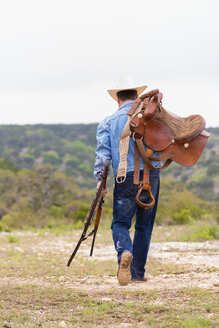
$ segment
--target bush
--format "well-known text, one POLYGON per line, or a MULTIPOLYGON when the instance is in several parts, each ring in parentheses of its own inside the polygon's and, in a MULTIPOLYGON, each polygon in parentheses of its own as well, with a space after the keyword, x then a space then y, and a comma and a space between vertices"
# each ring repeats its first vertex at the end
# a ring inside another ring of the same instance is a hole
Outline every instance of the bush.
POLYGON ((62 208, 54 205, 52 206, 48 209, 48 215, 54 218, 62 218, 64 216, 62 208))
POLYGON ((169 180, 165 180, 162 186, 161 183, 161 189, 157 214, 156 223, 160 224, 164 223, 169 224, 173 223, 173 221, 179 223, 179 224, 188 223, 193 220, 197 220, 202 219, 209 209, 207 208, 209 207, 208 203, 201 200, 195 194, 190 191, 186 190, 180 190, 180 183, 176 186, 173 185, 171 189, 171 184, 168 183, 169 180))
POLYGON ((73 217, 76 221, 80 221, 82 220, 83 222, 87 214, 89 207, 88 205, 84 204, 82 204, 79 209, 78 211, 74 212, 73 217))
POLYGON ((212 162, 208 164, 207 171, 207 175, 214 176, 215 176, 219 175, 219 163, 216 161, 212 161, 212 162))
POLYGON ((93 167, 88 165, 89 164, 82 163, 77 166, 77 168, 83 173, 81 174, 85 173, 89 173, 92 174, 93 167))
POLYGON ((8 242, 10 243, 14 243, 18 241, 18 238, 12 235, 9 235, 8 238, 8 242))
POLYGON ((16 222, 17 224, 16 220, 17 222, 16 218, 11 215, 7 214, 2 217, 2 222, 1 222, 3 227, 16 227, 16 222))
POLYGON ((3 158, 0 158, 0 169, 7 170, 11 171, 16 173, 18 170, 19 169, 15 167, 14 163, 3 158))
POLYGON ((191 222, 192 216, 191 218, 191 213, 189 209, 183 209, 178 213, 174 214, 172 218, 173 218, 174 221, 178 224, 186 224, 190 222, 191 222))
POLYGON ((55 151, 48 151, 47 153, 43 155, 43 159, 45 163, 48 163, 54 165, 60 163, 60 161, 61 161, 59 156, 57 152, 55 151))
POLYGON ((76 156, 72 155, 66 155, 64 159, 64 161, 68 166, 73 167, 74 167, 78 164, 79 160, 76 156))
POLYGON ((189 209, 192 219, 199 220, 203 218, 206 213, 205 213, 204 209, 200 208, 202 207, 195 206, 190 207, 189 209))
POLYGON ((19 155, 19 158, 18 158, 20 166, 22 165, 23 168, 28 167, 26 168, 31 168, 33 164, 35 159, 34 155, 26 153, 27 154, 23 154, 19 155))
POLYGON ((190 227, 188 231, 181 236, 180 240, 185 242, 190 241, 195 242, 208 240, 215 239, 219 239, 219 227, 216 225, 203 224, 199 223, 190 227))

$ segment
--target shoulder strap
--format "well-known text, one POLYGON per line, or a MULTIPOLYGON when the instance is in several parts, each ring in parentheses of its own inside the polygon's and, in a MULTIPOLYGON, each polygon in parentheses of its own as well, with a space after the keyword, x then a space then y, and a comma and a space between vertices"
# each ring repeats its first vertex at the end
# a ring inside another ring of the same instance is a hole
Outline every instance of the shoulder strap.
POLYGON ((131 134, 130 127, 130 122, 133 116, 141 110, 143 104, 142 99, 138 98, 136 100, 127 114, 128 114, 128 117, 122 133, 120 138, 120 142, 119 149, 120 159, 116 180, 119 183, 123 182, 126 178, 127 166, 127 157, 129 145, 129 139, 131 134))

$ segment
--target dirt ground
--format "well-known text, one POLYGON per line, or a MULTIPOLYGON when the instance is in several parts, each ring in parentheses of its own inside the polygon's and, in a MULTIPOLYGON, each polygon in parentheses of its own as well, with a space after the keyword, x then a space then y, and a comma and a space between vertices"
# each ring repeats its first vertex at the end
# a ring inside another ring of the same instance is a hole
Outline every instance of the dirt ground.
MULTIPOLYGON (((194 243, 172 242, 164 242, 160 243, 152 243, 148 260, 149 262, 156 258, 161 263, 169 263, 178 265, 187 264, 187 269, 182 272, 172 273, 169 272, 156 276, 147 273, 148 283, 132 283, 128 286, 124 287, 118 286, 116 277, 112 277, 109 279, 93 277, 87 277, 82 280, 84 289, 89 290, 100 289, 104 290, 114 288, 124 288, 134 290, 144 290, 158 288, 177 289, 186 287, 198 287, 208 289, 213 289, 219 285, 219 275, 218 271, 211 271, 209 268, 219 268, 219 243, 217 242, 194 243), (204 270, 206 266, 209 270, 204 270)), ((115 259, 115 252, 113 246, 106 246, 102 249, 95 250, 94 260, 103 261, 107 259, 115 259)), ((75 279, 74 287, 79 286, 80 288, 81 280, 79 279, 75 279)), ((83 250, 84 257, 88 257, 87 249, 83 250)))
MULTIPOLYGON (((148 262, 158 259, 160 263, 182 265, 186 264, 186 268, 179 272, 173 273, 169 272, 155 276, 147 274, 148 283, 131 283, 130 285, 121 287, 118 284, 116 276, 112 277, 108 276, 106 267, 106 276, 92 276, 92 272, 86 277, 74 276, 72 280, 64 275, 60 276, 58 284, 60 283, 67 288, 82 289, 88 291, 102 290, 104 291, 114 289, 144 290, 158 288, 177 289, 185 287, 198 287, 211 290, 219 286, 219 272, 209 268, 219 268, 219 242, 215 241, 201 243, 183 242, 171 242, 151 243, 150 252, 148 262)), ((72 250, 72 244, 66 241, 61 240, 57 240, 57 242, 51 241, 42 242, 32 248, 33 252, 37 252, 38 255, 42 256, 46 253, 54 253, 57 255, 70 254, 68 250, 72 250)), ((91 259, 89 255, 89 247, 84 243, 78 252, 84 259, 88 261, 92 260, 105 262, 111 260, 116 261, 116 254, 113 245, 95 248, 95 253, 91 259)), ((0 279, 0 284, 8 283, 19 284, 29 283, 39 285, 45 285, 50 286, 49 282, 45 282, 45 277, 29 278, 18 278, 14 277, 12 282, 10 278, 5 277, 0 279)), ((19 247, 15 247, 16 252, 22 251, 19 247)), ((71 265, 73 266, 77 259, 77 257, 71 265)), ((54 282, 50 284, 54 287, 54 282)))
MULTIPOLYGON (((2 256, 0 263, 0 291, 2 291, 2 306, 5 311, 1 324, 10 321, 9 327, 22 327, 22 325, 16 324, 11 317, 11 301, 13 304, 13 297, 9 296, 10 291, 16 292, 17 288, 31 288, 35 293, 35 289, 59 291, 64 289, 67 294, 70 290, 76 295, 82 296, 109 305, 105 308, 119 304, 124 295, 130 294, 131 301, 139 305, 132 314, 131 318, 128 322, 122 317, 111 325, 108 321, 99 323, 100 317, 96 314, 97 326, 103 327, 187 327, 187 326, 172 324, 161 325, 169 318, 160 320, 153 309, 154 325, 144 315, 144 319, 135 321, 136 312, 142 305, 141 299, 150 294, 152 307, 165 305, 168 298, 170 306, 174 312, 174 295, 183 294, 187 300, 195 299, 194 291, 198 291, 199 296, 209 292, 207 303, 214 304, 219 286, 219 276, 218 272, 219 264, 219 241, 193 242, 152 242, 148 260, 147 283, 132 282, 127 286, 119 286, 116 277, 117 266, 116 259, 116 254, 109 235, 98 234, 95 249, 92 259, 89 255, 90 242, 84 242, 78 252, 70 267, 65 266, 78 238, 78 232, 74 237, 73 241, 70 235, 55 236, 51 234, 40 235, 36 233, 26 232, 15 232, 11 241, 8 233, 0 233, 0 249, 2 256), (153 292, 160 296, 152 297, 153 292), (148 323, 144 326, 144 322, 148 323)), ((48 321, 42 312, 39 316, 43 327, 56 327, 61 322, 64 327, 93 327, 92 323, 84 323, 83 319, 78 319, 77 324, 70 323, 71 320, 61 316, 53 322, 52 320, 48 321)), ((206 312, 203 320, 211 320, 200 327, 215 327, 215 311, 206 312)), ((31 316, 26 327, 38 327, 31 316)), ((26 295, 22 296, 22 303, 27 306, 26 295)), ((87 306, 79 306, 77 311, 84 311, 87 306)), ((211 310, 216 306, 211 305, 211 310)))

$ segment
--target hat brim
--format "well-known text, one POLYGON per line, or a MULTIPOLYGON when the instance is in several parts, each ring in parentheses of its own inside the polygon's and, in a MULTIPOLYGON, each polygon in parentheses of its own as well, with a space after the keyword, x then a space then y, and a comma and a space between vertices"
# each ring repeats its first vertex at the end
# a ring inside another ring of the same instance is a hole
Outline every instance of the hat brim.
POLYGON ((123 89, 115 89, 107 90, 110 96, 116 101, 117 101, 117 93, 121 91, 130 90, 136 90, 139 96, 147 87, 148 86, 141 86, 139 87, 131 87, 123 89))

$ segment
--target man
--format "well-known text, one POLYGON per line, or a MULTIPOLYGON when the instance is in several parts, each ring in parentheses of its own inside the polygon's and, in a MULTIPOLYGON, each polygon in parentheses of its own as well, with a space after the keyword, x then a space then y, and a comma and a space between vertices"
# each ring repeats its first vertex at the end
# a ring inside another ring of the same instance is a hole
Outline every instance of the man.
MULTIPOLYGON (((113 215, 113 219, 111 227, 115 248, 117 252, 119 267, 117 277, 120 285, 127 285, 131 280, 136 281, 146 281, 145 274, 145 268, 157 207, 159 188, 159 171, 150 170, 150 182, 155 200, 155 204, 153 208, 146 210, 138 206, 136 203, 135 197, 138 189, 137 185, 133 184, 134 164, 134 141, 130 137, 127 159, 127 173, 125 181, 119 183, 115 180, 114 192, 113 215), (135 232, 132 244, 129 232, 134 214, 136 215, 135 226, 135 232)), ((119 150, 120 138, 127 120, 127 113, 132 106, 135 100, 147 87, 143 86, 136 87, 130 78, 124 78, 116 89, 108 90, 113 99, 117 101, 119 107, 117 111, 110 116, 105 118, 99 125, 97 131, 97 145, 94 172, 97 182, 100 178, 105 164, 112 160, 112 164, 114 176, 116 177, 120 159, 119 150)), ((144 164, 141 158, 140 169, 140 174, 142 179, 144 164)), ((158 167, 157 163, 153 162, 154 167, 158 167)), ((104 194, 108 191, 104 189, 104 194)))

